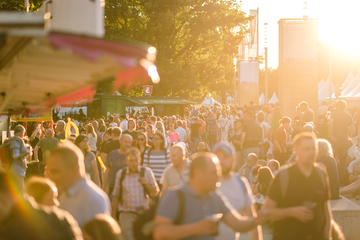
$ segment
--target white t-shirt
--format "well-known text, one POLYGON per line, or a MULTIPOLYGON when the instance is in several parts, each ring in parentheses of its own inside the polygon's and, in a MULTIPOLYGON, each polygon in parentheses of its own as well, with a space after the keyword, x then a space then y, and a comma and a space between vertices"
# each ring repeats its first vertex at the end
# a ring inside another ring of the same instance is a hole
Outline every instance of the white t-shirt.
MULTIPOLYGON (((248 183, 247 179, 241 176, 241 179, 244 184, 240 184, 240 177, 236 174, 232 174, 230 178, 221 180, 221 186, 217 189, 222 195, 226 197, 228 201, 234 208, 236 210, 241 213, 243 209, 251 205, 254 200, 251 196, 253 195, 251 188, 248 183)), ((221 222, 219 224, 219 234, 216 238, 216 240, 240 239, 240 233, 236 233, 225 224, 226 223, 221 222)))
POLYGON ((263 140, 266 141, 268 140, 267 137, 266 133, 269 131, 269 124, 267 122, 263 121, 260 125, 262 129, 263 135, 263 140))
POLYGON ((89 145, 91 149, 91 151, 97 151, 96 142, 97 144, 97 137, 93 136, 92 132, 91 134, 90 132, 88 135, 89 143, 89 145))
POLYGON ((113 122, 108 124, 112 126, 110 127, 118 127, 117 123, 113 122))
POLYGON ((120 127, 122 130, 123 131, 127 130, 128 122, 125 118, 122 122, 121 120, 120 127))
POLYGON ((348 171, 349 173, 353 173, 353 168, 355 164, 360 164, 360 158, 355 160, 354 160, 350 163, 348 167, 348 171))
POLYGON ((179 133, 179 137, 178 141, 181 142, 183 142, 185 138, 186 134, 186 132, 184 128, 180 127, 178 127, 175 131, 179 133))
POLYGON ((348 150, 348 156, 352 159, 359 159, 360 157, 360 153, 357 149, 355 145, 352 145, 348 150))

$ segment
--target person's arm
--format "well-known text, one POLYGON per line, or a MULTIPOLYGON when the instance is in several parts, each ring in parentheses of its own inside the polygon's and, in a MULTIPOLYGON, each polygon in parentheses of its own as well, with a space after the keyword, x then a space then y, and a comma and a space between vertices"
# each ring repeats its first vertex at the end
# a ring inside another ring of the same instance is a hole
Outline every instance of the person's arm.
POLYGON ((241 149, 243 149, 244 141, 245 143, 246 132, 242 132, 241 139, 241 149))
POLYGON ((329 119, 328 128, 328 135, 330 140, 333 141, 335 140, 332 134, 333 132, 333 122, 334 122, 333 118, 331 118, 329 119))
POLYGON ((36 145, 34 151, 34 155, 35 161, 39 161, 38 156, 39 145, 36 145))
MULTIPOLYGON (((263 238, 262 229, 261 225, 258 225, 257 227, 248 232, 248 233, 252 240, 262 240, 263 238)), ((244 208, 243 208, 241 212, 243 216, 254 217, 256 217, 257 213, 256 215, 255 205, 252 203, 251 205, 244 208)))
POLYGON ((247 163, 244 163, 242 167, 241 165, 241 167, 238 172, 238 173, 240 176, 244 176, 243 171, 246 167, 247 165, 247 163))
POLYGON ((224 223, 234 231, 239 232, 247 232, 251 230, 257 226, 258 225, 265 223, 267 219, 266 215, 267 215, 264 211, 260 211, 258 217, 256 217, 258 218, 241 216, 238 212, 234 210, 226 214, 223 218, 224 223))
POLYGON ((165 217, 161 216, 155 216, 155 220, 157 224, 153 232, 153 238, 156 240, 166 240, 170 239, 174 240, 181 239, 191 236, 197 235, 210 234, 214 232, 217 228, 217 223, 208 219, 204 219, 194 223, 179 225, 174 225, 171 220, 165 217))
POLYGON ((331 226, 332 214, 330 205, 330 201, 328 199, 324 205, 325 222, 324 233, 324 238, 326 239, 330 239, 331 233, 331 226))
POLYGON ((110 172, 110 168, 111 167, 107 166, 103 176, 104 177, 103 179, 102 190, 106 192, 107 192, 107 187, 109 180, 110 172))
POLYGON ((269 220, 274 221, 278 221, 282 220, 286 218, 295 218, 302 222, 307 222, 313 219, 313 213, 311 210, 304 206, 298 206, 286 208, 278 208, 276 207, 277 203, 273 200, 266 196, 265 201, 265 202, 263 206, 263 209, 267 210, 268 214, 269 220))
POLYGON ((119 204, 119 200, 118 196, 113 196, 111 204, 111 215, 115 220, 119 220, 117 219, 116 218, 117 212, 119 204))
POLYGON ((33 141, 35 139, 36 135, 39 130, 37 127, 34 132, 33 130, 33 132, 31 136, 30 141, 33 141))
POLYGON ((276 140, 274 140, 274 145, 279 149, 280 153, 282 153, 282 149, 279 142, 276 140))
POLYGON ((160 198, 165 194, 168 189, 168 186, 167 186, 163 184, 162 187, 160 194, 160 198))
POLYGON ((99 174, 97 166, 96 158, 94 158, 90 163, 93 177, 93 181, 98 187, 100 183, 99 177, 99 174))

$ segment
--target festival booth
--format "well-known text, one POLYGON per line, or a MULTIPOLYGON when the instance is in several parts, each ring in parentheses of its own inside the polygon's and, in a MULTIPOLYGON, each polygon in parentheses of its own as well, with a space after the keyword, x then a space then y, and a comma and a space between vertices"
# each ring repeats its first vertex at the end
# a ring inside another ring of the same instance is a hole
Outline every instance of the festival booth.
POLYGON ((179 115, 183 116, 184 112, 184 108, 198 103, 190 101, 185 99, 174 97, 133 97, 121 95, 103 94, 99 94, 94 97, 92 102, 89 102, 87 106, 87 112, 89 117, 93 117, 98 118, 101 116, 105 116, 116 113, 125 115, 127 109, 130 112, 140 107, 148 109, 149 114, 153 114, 157 116, 164 116, 179 115))
MULTIPOLYGON (((92 100, 98 82, 104 79, 115 76, 114 89, 118 88, 122 85, 129 88, 134 84, 141 82, 146 83, 149 78, 156 84, 160 79, 154 64, 156 57, 156 48, 143 44, 135 44, 128 40, 118 41, 111 41, 102 38, 104 33, 104 2, 99 0, 90 1, 86 0, 53 0, 44 2, 41 8, 35 13, 30 15, 23 12, 0 12, 0 19, 1 44, 0 53, 0 114, 21 116, 18 120, 31 117, 32 110, 62 106, 71 106, 75 102, 92 100), (78 17, 81 11, 81 18, 78 17)), ((34 116, 36 122, 38 116, 34 116)))
MULTIPOLYGON (((8 115, 6 136, 10 138, 10 121, 15 120, 23 123, 26 129, 26 122, 40 122, 42 127, 43 121, 50 121, 49 127, 52 128, 51 109, 61 106, 71 106, 76 102, 92 100, 99 81, 114 77, 113 88, 117 89, 121 86, 128 88, 140 82, 146 84, 150 77, 154 84, 160 81, 155 64, 156 54, 156 49, 145 44, 135 43, 129 40, 113 41, 103 39, 104 31, 104 0, 45 0, 39 10, 35 13, 30 14, 23 12, 0 12, 0 115, 8 115)), ((28 166, 27 177, 39 171, 36 162, 31 162, 28 166)), ((73 127, 78 134, 77 126, 69 120, 66 125, 66 135, 73 127)))
POLYGON ((261 105, 265 104, 265 97, 264 93, 262 93, 259 98, 259 105, 261 105))

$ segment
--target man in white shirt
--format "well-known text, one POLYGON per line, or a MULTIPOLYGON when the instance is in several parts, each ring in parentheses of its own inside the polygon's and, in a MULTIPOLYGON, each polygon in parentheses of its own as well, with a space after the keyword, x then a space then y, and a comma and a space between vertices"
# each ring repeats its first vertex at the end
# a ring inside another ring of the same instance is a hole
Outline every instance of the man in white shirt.
MULTIPOLYGON (((224 142, 220 142, 214 145, 213 151, 217 156, 220 162, 222 171, 222 175, 220 179, 221 186, 216 189, 221 192, 228 200, 231 205, 243 216, 256 216, 256 212, 254 202, 251 196, 253 195, 250 187, 246 179, 241 177, 237 174, 233 172, 236 164, 236 152, 233 146, 224 142)), ((218 240, 229 239, 233 239, 238 240, 240 237, 240 233, 236 233, 228 227, 222 222, 220 222, 219 227, 219 235, 215 238, 218 240)), ((262 229, 260 225, 249 232, 249 234, 252 240, 257 240, 262 239, 262 229)))
POLYGON ((162 176, 160 182, 162 185, 162 189, 161 194, 163 194, 170 188, 172 188, 188 182, 189 178, 189 171, 190 161, 187 160, 185 147, 181 144, 176 144, 171 147, 170 152, 170 159, 172 163, 172 164, 167 167, 164 171, 162 176))
POLYGON ((110 202, 106 194, 96 185, 90 180, 86 179, 84 160, 84 156, 80 149, 73 144, 67 143, 53 149, 47 159, 47 167, 50 179, 55 183, 61 195, 60 198, 60 208, 61 208, 69 212, 77 221, 81 228, 89 221, 95 218, 96 214, 103 214, 110 215, 110 202))
POLYGON ((177 120, 176 123, 176 127, 177 127, 175 131, 179 133, 179 142, 184 142, 186 136, 186 132, 184 128, 182 126, 183 124, 181 120, 177 120))
POLYGON ((121 120, 120 127, 122 131, 123 131, 127 130, 128 122, 128 121, 125 115, 122 115, 120 116, 121 120))

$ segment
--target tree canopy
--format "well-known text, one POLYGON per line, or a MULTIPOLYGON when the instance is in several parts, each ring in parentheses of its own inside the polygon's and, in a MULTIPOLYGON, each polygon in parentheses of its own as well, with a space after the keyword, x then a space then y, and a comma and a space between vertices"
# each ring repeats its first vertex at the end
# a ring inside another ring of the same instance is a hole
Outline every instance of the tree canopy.
MULTIPOLYGON (((156 65, 161 78, 160 84, 154 85, 153 96, 179 96, 195 100, 203 97, 209 92, 224 96, 226 92, 233 94, 233 80, 234 70, 233 59, 237 51, 237 46, 243 37, 249 20, 241 10, 241 6, 234 0, 180 0, 125 0, 121 1, 113 0, 107 0, 105 10, 105 29, 107 38, 116 40, 124 37, 138 41, 144 42, 156 47, 158 52, 156 65)), ((142 87, 138 86, 137 90, 142 92, 142 87)))

